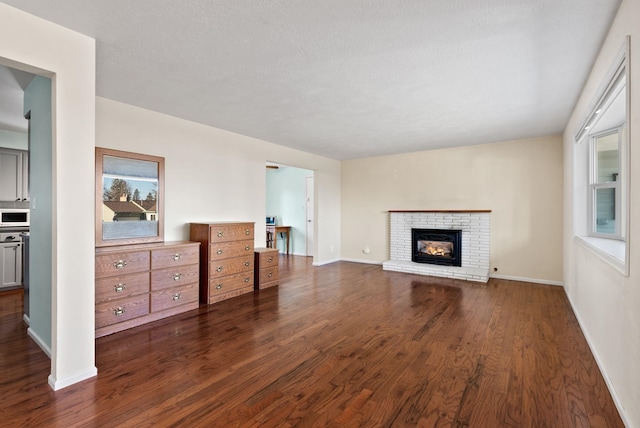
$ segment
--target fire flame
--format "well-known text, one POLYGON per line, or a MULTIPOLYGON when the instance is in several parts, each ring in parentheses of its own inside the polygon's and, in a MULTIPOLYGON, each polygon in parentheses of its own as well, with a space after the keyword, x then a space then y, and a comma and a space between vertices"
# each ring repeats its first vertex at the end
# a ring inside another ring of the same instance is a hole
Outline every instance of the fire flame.
POLYGON ((419 250, 421 253, 432 256, 451 257, 452 255, 452 244, 447 242, 422 241, 423 246, 419 250))

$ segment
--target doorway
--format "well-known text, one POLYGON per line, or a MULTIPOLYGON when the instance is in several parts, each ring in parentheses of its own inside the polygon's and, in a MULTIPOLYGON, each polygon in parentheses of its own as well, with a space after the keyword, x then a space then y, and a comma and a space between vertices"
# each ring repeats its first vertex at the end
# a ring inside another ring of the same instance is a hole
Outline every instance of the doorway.
MULTIPOLYGON (((289 254, 314 257, 314 238, 315 218, 314 171, 286 165, 268 162, 266 172, 266 217, 275 217, 276 226, 289 226, 289 254)), ((285 252, 287 235, 283 234, 275 234, 275 245, 281 253, 285 252)))
POLYGON ((306 255, 312 257, 315 255, 314 250, 315 241, 314 236, 315 236, 314 231, 315 226, 314 215, 315 200, 314 199, 315 191, 313 175, 305 177, 306 187, 306 255))
MULTIPOLYGON (((19 154, 22 159, 18 174, 11 183, 15 182, 19 184, 15 197, 3 197, 0 201, 0 207, 9 207, 28 211, 28 225, 23 225, 21 232, 21 281, 19 287, 23 295, 23 304, 20 309, 28 334, 50 358, 51 357, 52 339, 52 195, 51 187, 52 177, 52 82, 50 78, 0 65, 0 97, 2 101, 2 111, 0 115, 0 147, 6 152, 19 154), (29 242, 29 252, 25 250, 29 242)), ((0 186, 7 183, 3 180, 0 186)))

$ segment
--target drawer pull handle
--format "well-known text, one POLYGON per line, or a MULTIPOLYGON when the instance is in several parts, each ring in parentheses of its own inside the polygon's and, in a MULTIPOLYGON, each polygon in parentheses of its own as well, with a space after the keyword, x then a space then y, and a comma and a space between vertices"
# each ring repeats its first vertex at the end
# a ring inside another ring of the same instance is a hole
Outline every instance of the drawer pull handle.
POLYGON ((244 262, 244 266, 246 267, 250 266, 250 262, 249 261, 245 261, 247 262, 244 262))
POLYGON ((219 249, 215 252, 219 255, 221 255, 223 252, 223 250, 221 249, 219 249))
POLYGON ((245 251, 249 251, 251 247, 249 246, 245 246, 245 251))
POLYGON ((177 273, 173 275, 173 280, 176 281, 180 280, 182 276, 182 274, 178 273, 177 273))
POLYGON ((123 292, 126 288, 126 284, 120 283, 118 283, 118 284, 114 286, 114 291, 118 293, 123 292))
POLYGON ((177 253, 171 258, 175 261, 177 261, 181 260, 181 254, 177 253))
POLYGON ((268 272, 267 276, 270 278, 272 277, 273 273, 272 272, 268 272))
POLYGON ((245 231, 245 235, 250 235, 250 229, 246 229, 245 231))
POLYGON ((127 266, 127 262, 123 260, 119 260, 113 263, 113 264, 116 269, 122 269, 127 266))
POLYGON ((218 290, 220 290, 222 288, 222 284, 218 284, 214 287, 218 290))
POLYGON ((123 315, 126 311, 124 307, 118 306, 114 311, 114 315, 117 316, 123 315))
POLYGON ((221 272, 223 270, 223 266, 218 266, 216 270, 217 272, 221 272))
POLYGON ((269 257, 268 259, 268 263, 272 263, 273 261, 273 257, 269 257))
POLYGON ((250 281, 250 278, 248 277, 244 279, 244 282, 247 283, 250 281))
POLYGON ((217 231, 217 236, 219 237, 223 237, 224 233, 223 231, 219 231, 218 233, 217 231))
POLYGON ((172 296, 173 301, 176 301, 180 299, 181 298, 181 294, 179 293, 177 293, 172 296))

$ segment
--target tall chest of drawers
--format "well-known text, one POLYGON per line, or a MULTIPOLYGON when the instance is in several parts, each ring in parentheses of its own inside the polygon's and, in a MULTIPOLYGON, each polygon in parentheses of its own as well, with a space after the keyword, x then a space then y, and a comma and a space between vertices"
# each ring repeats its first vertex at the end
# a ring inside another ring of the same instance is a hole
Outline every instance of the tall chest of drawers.
POLYGON ((181 241, 97 248, 95 261, 96 283, 96 338, 183 312, 198 308, 199 243, 181 241))
POLYGON ((200 242, 200 302, 210 304, 253 291, 254 285, 254 223, 244 222, 218 222, 214 223, 190 223, 190 240, 200 242))

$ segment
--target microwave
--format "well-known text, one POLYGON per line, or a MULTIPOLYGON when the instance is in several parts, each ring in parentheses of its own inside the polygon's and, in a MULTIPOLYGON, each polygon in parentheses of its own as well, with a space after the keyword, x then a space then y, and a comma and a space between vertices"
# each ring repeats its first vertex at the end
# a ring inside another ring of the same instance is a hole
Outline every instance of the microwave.
POLYGON ((0 227, 28 227, 30 224, 30 211, 28 208, 24 209, 18 208, 0 208, 0 227))

